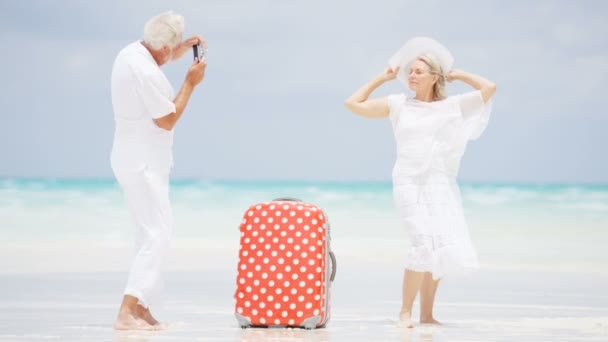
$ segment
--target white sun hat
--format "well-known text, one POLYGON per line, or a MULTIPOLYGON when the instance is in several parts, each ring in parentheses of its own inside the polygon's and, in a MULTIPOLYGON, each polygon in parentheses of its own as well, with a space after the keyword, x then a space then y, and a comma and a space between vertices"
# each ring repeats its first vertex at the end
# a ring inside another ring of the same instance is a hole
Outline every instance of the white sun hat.
POLYGON ((391 57, 388 62, 388 65, 393 69, 400 66, 400 70, 397 76, 401 81, 407 84, 407 80, 410 66, 419 56, 426 54, 430 54, 435 58, 437 63, 441 66, 444 75, 447 75, 453 67, 454 59, 452 55, 448 49, 440 43, 433 39, 426 37, 416 37, 407 41, 400 50, 391 57))

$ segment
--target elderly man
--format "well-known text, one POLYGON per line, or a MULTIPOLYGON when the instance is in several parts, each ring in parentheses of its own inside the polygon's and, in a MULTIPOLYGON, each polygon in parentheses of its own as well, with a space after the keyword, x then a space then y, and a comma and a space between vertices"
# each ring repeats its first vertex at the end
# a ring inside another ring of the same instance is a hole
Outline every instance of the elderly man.
POLYGON ((169 245, 173 227, 172 213, 169 198, 169 178, 172 162, 173 128, 182 115, 194 89, 203 80, 207 63, 204 58, 199 61, 196 57, 179 91, 175 97, 172 87, 159 66, 180 58, 196 44, 207 45, 202 37, 197 36, 181 41, 185 18, 172 12, 167 12, 151 18, 145 25, 143 40, 134 42, 125 47, 116 57, 112 71, 111 86, 112 101, 115 120, 115 132, 111 160, 112 169, 123 190, 125 198, 136 232, 136 254, 132 263, 123 299, 114 327, 118 330, 155 330, 161 327, 150 311, 150 307, 158 298, 160 290, 161 266, 169 245))

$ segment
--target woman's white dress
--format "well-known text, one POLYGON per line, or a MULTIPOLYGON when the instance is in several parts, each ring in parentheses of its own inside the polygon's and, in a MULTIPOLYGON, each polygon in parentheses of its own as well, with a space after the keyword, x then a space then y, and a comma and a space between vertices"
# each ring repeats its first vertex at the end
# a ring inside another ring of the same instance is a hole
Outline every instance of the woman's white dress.
POLYGON ((480 91, 474 91, 469 93, 449 97, 443 101, 427 102, 419 101, 402 94, 388 96, 390 111, 389 116, 395 136, 397 148, 397 159, 392 173, 394 200, 402 221, 408 230, 411 246, 406 262, 406 269, 421 272, 432 272, 433 278, 438 279, 446 275, 478 267, 477 255, 472 245, 462 207, 460 192, 456 180, 460 162, 468 140, 473 140, 479 137, 487 125, 491 110, 491 102, 484 103, 480 91))

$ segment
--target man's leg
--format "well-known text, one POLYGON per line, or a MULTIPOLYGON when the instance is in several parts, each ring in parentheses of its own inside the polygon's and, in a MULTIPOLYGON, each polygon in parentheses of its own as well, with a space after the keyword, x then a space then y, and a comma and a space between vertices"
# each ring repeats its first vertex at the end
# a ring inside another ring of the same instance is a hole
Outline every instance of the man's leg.
MULTIPOLYGON (((130 316, 145 323, 152 328, 159 324, 149 311, 149 305, 155 301, 160 294, 161 282, 161 270, 163 259, 168 247, 172 231, 172 217, 168 194, 168 175, 159 175, 146 170, 135 174, 123 175, 120 180, 131 215, 136 228, 136 244, 137 252, 132 264, 123 302, 116 326, 124 326, 124 318, 130 316)), ((127 318, 128 326, 132 326, 133 321, 127 318)), ((139 324, 132 329, 141 329, 143 325, 139 324)))

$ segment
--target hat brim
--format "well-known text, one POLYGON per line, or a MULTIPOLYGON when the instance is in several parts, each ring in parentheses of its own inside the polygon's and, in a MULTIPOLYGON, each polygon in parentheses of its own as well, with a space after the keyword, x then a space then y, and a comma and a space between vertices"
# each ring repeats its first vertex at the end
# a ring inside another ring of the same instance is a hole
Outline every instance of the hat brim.
POLYGON ((389 59, 388 64, 393 70, 399 66, 400 70, 397 76, 400 80, 406 84, 409 72, 410 65, 420 56, 426 54, 430 54, 434 56, 441 67, 444 74, 447 74, 452 68, 454 62, 454 58, 448 49, 440 43, 428 37, 416 37, 407 41, 402 48, 389 59))

